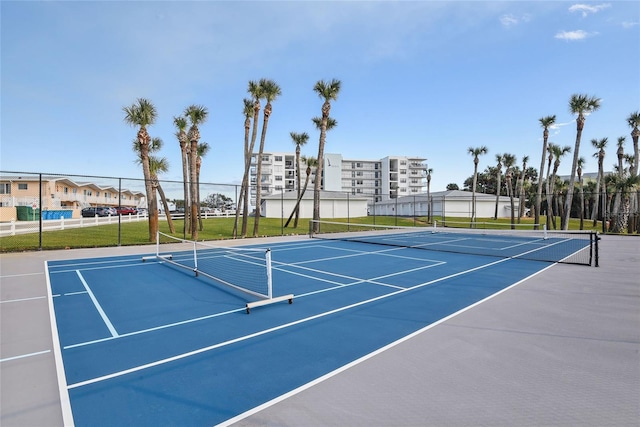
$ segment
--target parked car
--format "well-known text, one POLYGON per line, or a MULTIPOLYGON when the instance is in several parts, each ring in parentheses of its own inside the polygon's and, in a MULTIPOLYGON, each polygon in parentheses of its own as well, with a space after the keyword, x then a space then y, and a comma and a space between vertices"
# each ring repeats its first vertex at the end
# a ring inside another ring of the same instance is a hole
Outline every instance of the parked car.
POLYGON ((121 215, 135 215, 138 213, 136 209, 131 207, 126 207, 122 206, 124 207, 116 208, 117 213, 121 215))
POLYGON ((88 207, 83 209, 82 208, 81 215, 83 217, 96 217, 94 216, 105 217, 111 215, 111 212, 109 208, 105 207, 88 207))

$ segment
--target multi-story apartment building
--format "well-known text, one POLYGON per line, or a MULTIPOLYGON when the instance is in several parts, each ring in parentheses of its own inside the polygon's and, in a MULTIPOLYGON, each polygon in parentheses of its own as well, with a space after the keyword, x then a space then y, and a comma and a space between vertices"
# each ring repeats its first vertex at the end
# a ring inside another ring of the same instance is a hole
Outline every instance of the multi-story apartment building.
MULTIPOLYGON (((341 192, 366 197, 372 202, 382 201, 397 197, 421 193, 426 189, 426 158, 399 156, 389 156, 379 160, 349 159, 344 159, 341 154, 326 153, 324 157, 322 183, 323 190, 341 192)), ((297 189, 295 158, 295 153, 264 153, 262 157, 262 166, 260 183, 262 195, 268 195, 297 189)), ((257 153, 252 156, 251 173, 251 189, 252 203, 254 205, 257 179, 257 153)), ((301 181, 304 183, 306 166, 301 165, 301 181)), ((311 182, 315 181, 315 171, 313 171, 311 182)))
POLYGON ((120 189, 115 186, 104 185, 88 182, 77 182, 67 177, 61 176, 44 176, 40 177, 35 175, 5 176, 0 177, 0 213, 2 217, 15 217, 15 206, 31 206, 48 210, 61 209, 74 211, 74 216, 79 216, 82 208, 92 206, 99 206, 116 207, 120 206, 133 207, 146 207, 146 198, 143 192, 120 189), (40 207, 40 198, 43 202, 40 207))

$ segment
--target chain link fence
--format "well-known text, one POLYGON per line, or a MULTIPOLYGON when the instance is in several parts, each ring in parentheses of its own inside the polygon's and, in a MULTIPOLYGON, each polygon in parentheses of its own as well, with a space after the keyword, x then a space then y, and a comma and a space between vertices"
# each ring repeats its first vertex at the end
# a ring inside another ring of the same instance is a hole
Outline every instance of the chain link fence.
MULTIPOLYGON (((0 251, 5 252, 31 250, 132 245, 149 243, 149 215, 144 180, 129 178, 0 171, 0 251)), ((521 210, 516 197, 512 205, 509 197, 476 193, 474 203, 470 192, 455 191, 397 197, 393 194, 364 195, 356 192, 339 192, 321 191, 320 218, 375 224, 420 226, 470 221, 471 217, 493 219, 509 224, 513 208, 517 223, 534 225, 530 213, 531 203, 527 201, 521 210)), ((297 190, 262 195, 259 227, 255 229, 255 186, 250 190, 246 230, 242 228, 243 212, 235 212, 242 206, 240 185, 201 182, 198 186, 199 191, 198 240, 214 240, 241 237, 307 234, 308 220, 313 217, 313 189, 305 190, 299 200, 297 190)), ((190 210, 185 204, 185 187, 183 181, 155 180, 153 185, 158 195, 159 230, 188 240, 192 235, 189 218, 190 210)), ((584 219, 585 226, 606 233, 639 233, 640 221, 636 193, 611 198, 604 213, 600 212, 593 228, 590 219, 584 219)), ((547 213, 543 203, 542 214, 547 213)))

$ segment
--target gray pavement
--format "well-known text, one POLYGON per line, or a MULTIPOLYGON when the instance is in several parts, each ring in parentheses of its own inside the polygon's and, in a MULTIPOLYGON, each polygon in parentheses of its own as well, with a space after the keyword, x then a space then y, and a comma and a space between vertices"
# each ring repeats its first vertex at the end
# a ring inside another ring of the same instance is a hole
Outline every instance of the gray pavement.
MULTIPOLYGON (((549 426, 640 426, 640 237, 603 236, 601 243, 600 268, 566 265, 556 265, 494 297, 315 384, 235 420, 235 426, 549 426)), ((0 260, 0 426, 54 426, 63 425, 52 343, 44 267, 44 260, 152 252, 148 246, 103 249, 2 254, 0 260)))

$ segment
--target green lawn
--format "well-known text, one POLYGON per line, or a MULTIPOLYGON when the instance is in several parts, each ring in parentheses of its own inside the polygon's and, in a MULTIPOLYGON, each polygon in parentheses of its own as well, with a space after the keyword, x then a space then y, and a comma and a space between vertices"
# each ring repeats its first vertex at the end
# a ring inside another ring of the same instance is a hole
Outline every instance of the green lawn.
MULTIPOLYGON (((42 233, 42 249, 62 249, 150 244, 148 230, 148 223, 144 221, 138 222, 123 222, 118 230, 118 224, 113 224, 69 229, 57 231, 46 231, 42 233)), ((210 218, 203 221, 203 230, 199 232, 198 240, 212 241, 232 238, 234 218, 210 218)), ((261 218, 259 236, 276 236, 309 234, 309 219, 301 219, 296 229, 283 227, 284 220, 278 218, 261 218)), ((0 252, 32 251, 40 249, 40 235, 36 232, 22 235, 0 237, 0 252)), ((427 223, 425 217, 410 218, 396 217, 370 216, 350 219, 351 223, 358 223, 384 225, 415 226, 432 225, 427 223)), ((479 219, 476 228, 496 228, 505 229, 510 228, 510 220, 506 218, 496 220, 490 219, 479 219)), ((469 227, 469 219, 461 218, 450 218, 444 222, 449 226, 469 227)), ((174 220, 176 232, 174 237, 184 237, 182 220, 174 220)), ((584 221, 586 230, 601 231, 601 223, 592 228, 592 221, 584 221)), ((254 218, 249 218, 247 236, 253 236, 254 218)), ((569 230, 579 230, 579 220, 570 220, 569 230)), ((160 221, 160 232, 169 233, 167 221, 160 221)), ((533 228, 533 218, 521 218, 521 224, 529 224, 529 229, 533 228)), ((442 217, 433 218, 439 226, 443 224, 442 217)), ((347 219, 332 219, 336 222, 349 222, 347 219)))

